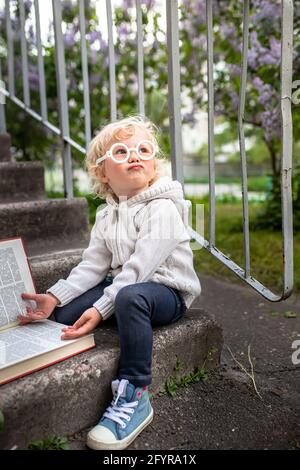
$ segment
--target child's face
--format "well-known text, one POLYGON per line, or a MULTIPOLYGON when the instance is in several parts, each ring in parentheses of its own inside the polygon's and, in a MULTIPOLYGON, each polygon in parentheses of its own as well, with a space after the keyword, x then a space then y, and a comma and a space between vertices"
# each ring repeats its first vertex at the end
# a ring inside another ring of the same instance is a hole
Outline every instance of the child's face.
MULTIPOLYGON (((136 152, 137 151, 131 150, 129 158, 125 163, 116 163, 112 158, 108 158, 104 161, 104 165, 102 169, 102 174, 98 175, 102 183, 107 183, 118 197, 123 196, 127 196, 129 198, 139 193, 148 188, 150 181, 155 177, 155 166, 154 159, 148 160, 142 160, 136 152), (132 168, 135 163, 140 165, 143 167, 136 168, 132 168)), ((135 130, 135 134, 126 139, 122 139, 122 143, 125 143, 129 148, 136 147, 141 140, 152 140, 148 133, 142 129, 136 128, 135 130)), ((117 141, 111 141, 110 146, 115 142, 117 141)))

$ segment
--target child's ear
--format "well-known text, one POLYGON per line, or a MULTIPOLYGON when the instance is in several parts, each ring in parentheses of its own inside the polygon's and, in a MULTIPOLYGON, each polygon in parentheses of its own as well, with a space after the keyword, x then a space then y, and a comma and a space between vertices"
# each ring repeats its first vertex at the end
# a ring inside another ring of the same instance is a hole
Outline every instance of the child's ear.
POLYGON ((105 174, 105 169, 103 164, 102 166, 97 168, 96 171, 96 175, 99 180, 103 183, 108 183, 108 178, 105 174))

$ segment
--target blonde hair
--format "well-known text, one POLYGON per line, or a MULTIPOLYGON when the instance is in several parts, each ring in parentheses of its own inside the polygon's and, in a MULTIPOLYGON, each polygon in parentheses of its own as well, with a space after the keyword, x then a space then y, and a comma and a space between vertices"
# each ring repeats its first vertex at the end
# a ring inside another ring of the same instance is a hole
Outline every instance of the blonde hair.
MULTIPOLYGON (((135 115, 111 123, 106 125, 100 130, 89 144, 86 157, 84 162, 92 184, 91 190, 99 197, 105 199, 108 194, 115 195, 110 186, 106 183, 102 183, 98 177, 100 171, 103 175, 103 169, 105 161, 103 161, 98 165, 96 165, 97 158, 103 156, 109 148, 113 141, 118 140, 126 139, 135 134, 135 129, 138 127, 146 131, 150 137, 159 148, 157 139, 159 131, 155 124, 148 119, 141 115, 135 115)), ((154 159, 155 175, 149 183, 149 186, 155 182, 160 176, 160 161, 165 157, 160 149, 154 159)))

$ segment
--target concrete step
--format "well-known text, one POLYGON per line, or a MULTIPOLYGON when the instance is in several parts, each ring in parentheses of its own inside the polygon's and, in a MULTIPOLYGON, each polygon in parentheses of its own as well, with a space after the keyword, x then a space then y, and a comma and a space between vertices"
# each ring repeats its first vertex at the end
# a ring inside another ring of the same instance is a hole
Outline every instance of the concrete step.
POLYGON ((0 238, 6 238, 19 236, 23 238, 24 244, 27 249, 29 254, 39 253, 56 246, 60 243, 69 247, 73 247, 73 241, 80 240, 83 242, 88 239, 88 217, 87 202, 85 198, 73 198, 71 199, 52 199, 36 201, 18 202, 4 204, 0 204, 0 238))
POLYGON ((48 249, 43 255, 37 255, 28 257, 36 289, 39 294, 44 292, 61 278, 66 279, 72 269, 81 262, 83 249, 88 245, 88 242, 84 240, 75 240, 72 244, 72 249, 64 248, 62 243, 59 243, 53 246, 52 249, 48 249))
MULTIPOLYGON (((119 356, 118 332, 113 316, 95 331, 96 348, 78 355, 0 387, 0 409, 4 412, 5 422, 4 432, 0 433, 0 449, 9 449, 16 444, 19 449, 26 448, 30 441, 45 438, 52 434, 59 435, 70 435, 95 424, 111 400, 110 384, 117 371, 119 356)), ((179 322, 174 324, 154 329, 153 348, 153 362, 152 366, 153 378, 152 386, 154 394, 164 389, 166 379, 174 374, 174 368, 178 359, 184 363, 183 369, 176 374, 177 378, 184 376, 205 363, 205 370, 212 370, 218 366, 223 342, 221 328, 203 310, 190 308, 179 322)))
POLYGON ((0 203, 5 202, 10 202, 45 199, 44 167, 43 167, 42 163, 36 162, 0 162, 0 203))

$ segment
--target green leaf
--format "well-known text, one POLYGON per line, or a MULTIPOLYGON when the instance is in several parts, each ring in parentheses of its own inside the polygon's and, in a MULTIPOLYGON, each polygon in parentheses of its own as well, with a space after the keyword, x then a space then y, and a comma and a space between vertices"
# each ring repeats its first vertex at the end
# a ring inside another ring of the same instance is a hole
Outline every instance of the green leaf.
POLYGON ((284 313, 284 317, 287 318, 297 318, 297 314, 296 312, 288 311, 284 313))

